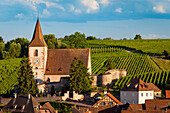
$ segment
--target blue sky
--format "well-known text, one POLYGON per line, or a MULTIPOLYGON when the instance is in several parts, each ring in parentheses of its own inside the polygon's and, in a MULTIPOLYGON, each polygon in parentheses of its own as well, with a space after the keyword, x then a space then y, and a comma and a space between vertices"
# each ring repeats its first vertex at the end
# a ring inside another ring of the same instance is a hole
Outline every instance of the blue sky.
POLYGON ((6 41, 19 37, 25 37, 31 40, 33 31, 38 13, 39 11, 39 16, 42 28, 44 34, 48 34, 50 33, 54 34, 59 38, 68 35, 72 34, 77 31, 84 33, 88 36, 91 35, 95 36, 98 38, 112 37, 114 39, 129 38, 133 38, 137 34, 141 34, 143 38, 150 38, 148 39, 157 38, 170 38, 170 0, 0 0, 0 34, 4 39, 6 41))

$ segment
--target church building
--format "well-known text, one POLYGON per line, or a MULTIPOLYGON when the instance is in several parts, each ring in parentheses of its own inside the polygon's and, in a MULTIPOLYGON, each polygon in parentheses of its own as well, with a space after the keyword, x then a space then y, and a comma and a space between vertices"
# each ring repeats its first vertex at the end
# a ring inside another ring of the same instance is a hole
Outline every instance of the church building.
POLYGON ((45 84, 48 83, 56 83, 60 85, 61 86, 65 84, 66 83, 65 78, 68 77, 69 77, 69 71, 74 58, 75 57, 76 57, 83 61, 85 66, 87 66, 88 70, 88 71, 91 75, 91 62, 90 49, 48 49, 48 47, 44 39, 41 28, 40 23, 38 18, 37 21, 32 39, 29 45, 29 52, 28 54, 31 65, 33 67, 34 77, 37 82, 38 82, 39 85, 43 84, 43 87, 47 86, 45 84))

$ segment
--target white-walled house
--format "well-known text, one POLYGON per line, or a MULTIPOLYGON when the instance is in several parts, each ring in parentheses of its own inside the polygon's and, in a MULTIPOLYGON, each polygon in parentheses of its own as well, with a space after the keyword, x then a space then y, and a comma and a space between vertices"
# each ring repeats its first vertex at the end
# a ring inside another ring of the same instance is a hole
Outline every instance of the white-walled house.
POLYGON ((129 103, 130 104, 144 104, 145 102, 145 100, 150 99, 154 99, 155 95, 155 91, 157 93, 158 91, 161 95, 161 90, 156 86, 152 83, 146 83, 140 79, 138 78, 136 79, 134 79, 124 87, 123 87, 121 91, 120 89, 120 99, 123 104, 129 103))

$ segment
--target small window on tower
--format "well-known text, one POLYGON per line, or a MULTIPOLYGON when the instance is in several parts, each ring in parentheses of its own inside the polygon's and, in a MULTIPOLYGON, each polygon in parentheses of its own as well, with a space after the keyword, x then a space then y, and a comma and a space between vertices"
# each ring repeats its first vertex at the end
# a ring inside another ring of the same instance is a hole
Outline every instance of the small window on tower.
POLYGON ((35 67, 35 69, 38 69, 38 67, 35 67))
POLYGON ((34 75, 37 75, 37 71, 36 74, 34 75))
POLYGON ((34 56, 38 56, 38 50, 36 48, 34 55, 34 56))

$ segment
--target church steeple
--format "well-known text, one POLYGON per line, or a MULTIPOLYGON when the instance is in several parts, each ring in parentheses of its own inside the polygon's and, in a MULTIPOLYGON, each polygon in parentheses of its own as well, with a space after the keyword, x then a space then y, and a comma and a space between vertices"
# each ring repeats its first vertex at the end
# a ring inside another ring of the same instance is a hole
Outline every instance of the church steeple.
POLYGON ((47 47, 47 45, 43 37, 43 36, 40 24, 39 19, 37 19, 37 21, 34 32, 32 39, 30 43, 29 47, 47 47))

